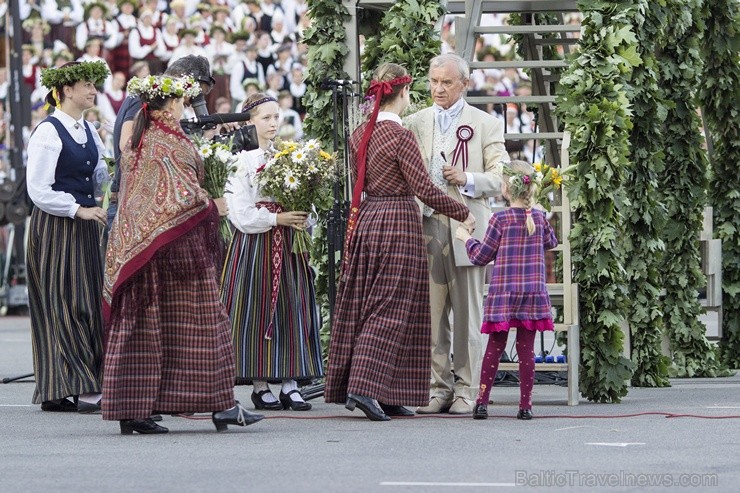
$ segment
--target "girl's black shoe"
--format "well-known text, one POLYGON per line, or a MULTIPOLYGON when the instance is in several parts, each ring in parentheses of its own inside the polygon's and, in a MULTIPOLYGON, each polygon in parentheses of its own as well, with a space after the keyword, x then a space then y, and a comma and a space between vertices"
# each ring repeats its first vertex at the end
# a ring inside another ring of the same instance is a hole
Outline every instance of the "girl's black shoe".
POLYGON ((60 402, 50 401, 46 401, 42 402, 41 407, 41 411, 52 412, 78 412, 77 405, 71 401, 65 398, 60 400, 60 402))
POLYGON ((474 408, 473 415, 473 419, 480 420, 489 418, 488 417, 487 407, 486 405, 481 403, 482 404, 476 404, 474 408))
POLYGON ((158 425, 151 419, 138 419, 134 420, 120 420, 120 429, 122 435, 131 435, 135 431, 141 434, 161 434, 169 432, 168 428, 158 425))
POLYGON ((257 393, 253 392, 252 391, 251 398, 256 410, 283 410, 283 404, 277 400, 273 402, 267 402, 262 399, 262 396, 266 394, 271 394, 270 390, 263 390, 257 393))
POLYGON ((520 409, 517 415, 517 419, 524 420, 530 420, 534 417, 533 416, 531 409, 520 409))
POLYGON ((247 426, 255 423, 263 419, 265 417, 259 414, 251 413, 244 408, 238 403, 230 409, 218 412, 214 412, 212 415, 212 420, 218 432, 227 430, 228 425, 247 426))
POLYGON ((310 403, 298 401, 294 401, 290 396, 295 393, 301 394, 298 390, 292 390, 286 394, 281 391, 279 395, 279 399, 282 405, 282 409, 290 409, 294 411, 307 411, 313 407, 310 403))

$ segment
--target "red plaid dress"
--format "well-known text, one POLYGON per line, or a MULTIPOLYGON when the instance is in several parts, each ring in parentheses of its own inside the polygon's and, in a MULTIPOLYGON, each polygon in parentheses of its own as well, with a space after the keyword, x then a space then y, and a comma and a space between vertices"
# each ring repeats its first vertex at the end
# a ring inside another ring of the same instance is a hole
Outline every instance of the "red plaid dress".
MULTIPOLYGON (((431 328, 427 257, 422 235, 422 219, 415 195, 439 212, 463 222, 469 212, 467 207, 452 199, 432 184, 413 134, 393 121, 379 121, 369 142, 365 186, 366 199, 361 204, 357 225, 348 250, 348 265, 342 275, 331 336, 325 396, 326 402, 345 403, 347 393, 363 395, 390 405, 427 405, 431 362, 431 328)), ((353 174, 356 174, 354 161, 365 125, 361 125, 354 133, 350 141, 353 174)))

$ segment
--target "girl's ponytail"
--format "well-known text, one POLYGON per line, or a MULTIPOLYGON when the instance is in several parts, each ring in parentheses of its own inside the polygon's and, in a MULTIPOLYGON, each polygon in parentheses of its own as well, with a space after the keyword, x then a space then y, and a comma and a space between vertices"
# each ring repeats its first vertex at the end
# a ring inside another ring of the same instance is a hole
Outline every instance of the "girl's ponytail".
POLYGON ((532 216, 532 209, 534 205, 534 197, 531 193, 527 201, 527 208, 525 209, 526 217, 526 222, 525 222, 528 233, 530 236, 535 233, 536 228, 535 223, 532 216))

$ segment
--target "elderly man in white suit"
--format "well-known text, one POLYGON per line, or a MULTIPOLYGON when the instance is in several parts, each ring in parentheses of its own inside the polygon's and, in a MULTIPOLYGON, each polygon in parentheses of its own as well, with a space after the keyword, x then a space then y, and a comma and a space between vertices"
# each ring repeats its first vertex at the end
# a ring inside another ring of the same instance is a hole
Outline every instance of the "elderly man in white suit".
MULTIPOLYGON (((433 182, 451 196, 464 202, 476 218, 475 237, 482 239, 491 213, 487 198, 501 193, 501 179, 495 170, 500 161, 509 160, 504 146, 503 123, 493 116, 467 104, 462 96, 468 85, 469 69, 467 62, 455 54, 444 54, 431 59, 429 76, 434 105, 407 117, 404 123, 416 136, 433 182)), ((474 266, 469 262, 463 243, 454 238, 458 223, 422 205, 424 233, 430 268, 430 296, 432 320, 432 372, 429 405, 417 409, 417 413, 428 414, 448 412, 452 414, 467 414, 472 412, 479 385, 482 345, 481 326, 485 268, 474 266)))

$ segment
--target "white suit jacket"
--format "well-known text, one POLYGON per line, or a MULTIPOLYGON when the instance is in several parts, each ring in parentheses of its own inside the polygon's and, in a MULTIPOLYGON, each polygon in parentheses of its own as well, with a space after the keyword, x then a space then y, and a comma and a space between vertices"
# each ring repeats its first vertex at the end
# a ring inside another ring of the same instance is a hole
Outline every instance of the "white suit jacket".
MULTIPOLYGON (((481 240, 484 236, 491 213, 488 198, 500 194, 501 188, 501 177, 494 171, 500 161, 510 161, 504 145, 503 123, 491 115, 470 105, 466 102, 463 108, 456 128, 451 128, 453 147, 457 144, 456 131, 461 125, 469 125, 473 130, 473 136, 468 142, 468 165, 466 172, 471 173, 474 179, 475 197, 463 196, 457 186, 447 186, 448 195, 465 203, 476 218, 476 228, 473 236, 481 240)), ((429 170, 433 147, 433 140, 435 121, 434 107, 430 107, 406 117, 403 124, 415 134, 426 165, 429 170)), ((459 224, 456 220, 450 219, 453 241, 453 250, 457 266, 471 266, 464 243, 454 239, 454 232, 459 224)), ((447 160, 453 165, 462 166, 462 162, 452 163, 452 153, 447 160)))

